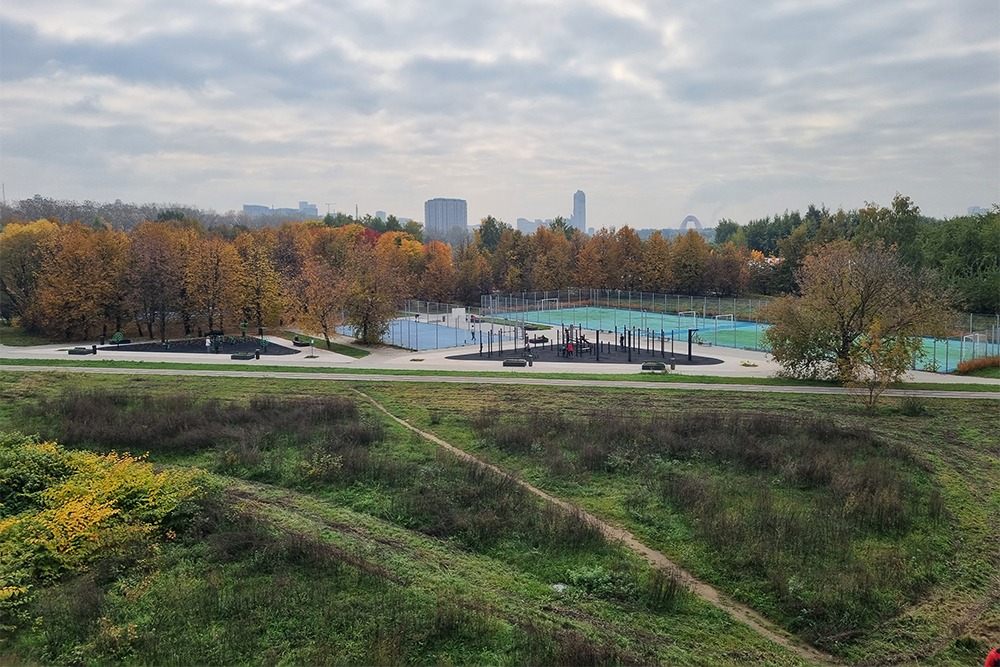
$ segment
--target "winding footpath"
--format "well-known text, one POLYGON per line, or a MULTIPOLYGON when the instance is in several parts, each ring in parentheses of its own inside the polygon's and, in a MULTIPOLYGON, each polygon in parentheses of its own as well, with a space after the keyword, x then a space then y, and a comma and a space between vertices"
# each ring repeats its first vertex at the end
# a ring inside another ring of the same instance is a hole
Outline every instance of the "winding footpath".
POLYGON ((491 464, 487 463, 428 432, 419 429, 393 414, 371 396, 357 389, 352 390, 400 425, 445 449, 457 457, 488 469, 511 479, 532 493, 571 512, 577 512, 609 538, 623 543, 655 567, 671 571, 682 584, 703 600, 727 612, 762 636, 783 647, 811 664, 828 665, 840 664, 831 656, 820 652, 795 640, 792 636, 779 629, 751 609, 723 595, 716 589, 678 566, 661 553, 650 548, 641 542, 629 531, 609 525, 593 515, 572 504, 557 498, 491 464))

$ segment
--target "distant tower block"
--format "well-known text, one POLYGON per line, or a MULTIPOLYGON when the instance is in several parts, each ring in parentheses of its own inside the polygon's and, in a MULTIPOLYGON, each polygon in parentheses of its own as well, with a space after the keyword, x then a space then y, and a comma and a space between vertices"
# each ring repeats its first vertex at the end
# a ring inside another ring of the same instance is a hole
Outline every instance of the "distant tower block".
POLYGON ((573 205, 572 226, 582 231, 587 230, 586 219, 586 199, 585 194, 582 190, 578 190, 573 197, 573 205))
POLYGON ((688 215, 682 222, 680 226, 680 231, 684 232, 687 228, 688 223, 693 223, 696 230, 700 231, 702 230, 702 226, 699 220, 693 215, 688 215))

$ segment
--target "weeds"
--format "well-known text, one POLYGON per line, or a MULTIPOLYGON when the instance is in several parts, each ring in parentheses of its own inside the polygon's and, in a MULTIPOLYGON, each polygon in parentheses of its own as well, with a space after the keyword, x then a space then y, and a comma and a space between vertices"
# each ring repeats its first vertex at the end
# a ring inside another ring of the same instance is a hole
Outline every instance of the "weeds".
MULTIPOLYGON (((792 628, 819 642, 823 637, 876 625, 916 598, 934 578, 924 556, 930 550, 917 539, 911 557, 872 547, 888 536, 904 536, 918 519, 939 522, 944 508, 939 494, 922 497, 912 481, 918 469, 906 447, 887 444, 865 427, 844 427, 824 418, 798 418, 766 412, 742 413, 691 412, 643 415, 607 408, 564 423, 564 434, 552 434, 537 426, 533 414, 484 417, 471 421, 483 442, 507 453, 538 460, 553 477, 585 482, 592 475, 614 475, 625 487, 620 499, 627 514, 646 525, 657 525, 666 514, 681 513, 699 539, 711 548, 711 564, 743 584, 749 598, 770 597, 792 628)), ((639 582, 622 574, 580 570, 570 582, 597 596, 670 600, 671 583, 662 578, 641 595, 639 582)))

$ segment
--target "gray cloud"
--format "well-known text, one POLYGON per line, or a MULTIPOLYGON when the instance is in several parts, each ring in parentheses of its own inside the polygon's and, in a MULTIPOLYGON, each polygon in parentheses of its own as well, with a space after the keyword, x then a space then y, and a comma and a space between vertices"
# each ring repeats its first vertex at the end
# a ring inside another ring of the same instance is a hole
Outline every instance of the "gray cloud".
POLYGON ((594 223, 680 220, 690 212, 707 219, 715 212, 741 220, 820 202, 851 207, 904 191, 932 216, 960 214, 969 204, 989 205, 1000 187, 1000 62, 999 7, 990 2, 828 0, 821 2, 707 0, 675 3, 469 2, 326 3, 308 0, 287 7, 196 2, 101 0, 84 9, 60 0, 8 0, 0 9, 0 79, 4 83, 1 163, 8 195, 92 198, 113 190, 127 200, 175 200, 226 211, 263 196, 276 202, 356 200, 363 208, 419 217, 423 199, 444 194, 469 199, 471 218, 491 213, 506 219, 567 214, 573 190, 586 190, 594 223), (48 162, 60 155, 57 171, 48 162))

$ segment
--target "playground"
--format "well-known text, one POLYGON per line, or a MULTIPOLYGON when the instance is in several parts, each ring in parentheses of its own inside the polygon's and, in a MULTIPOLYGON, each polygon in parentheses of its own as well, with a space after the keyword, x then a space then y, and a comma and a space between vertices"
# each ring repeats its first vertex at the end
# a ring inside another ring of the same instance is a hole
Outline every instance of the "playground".
POLYGON ((169 340, 165 343, 155 342, 129 343, 117 344, 112 342, 101 346, 97 346, 97 350, 102 353, 107 352, 113 353, 118 352, 178 353, 189 354, 195 353, 214 356, 244 353, 253 354, 259 351, 260 356, 279 356, 299 354, 300 350, 287 347, 266 339, 262 340, 256 337, 233 337, 217 336, 214 344, 206 345, 205 338, 191 338, 176 340, 169 340))

